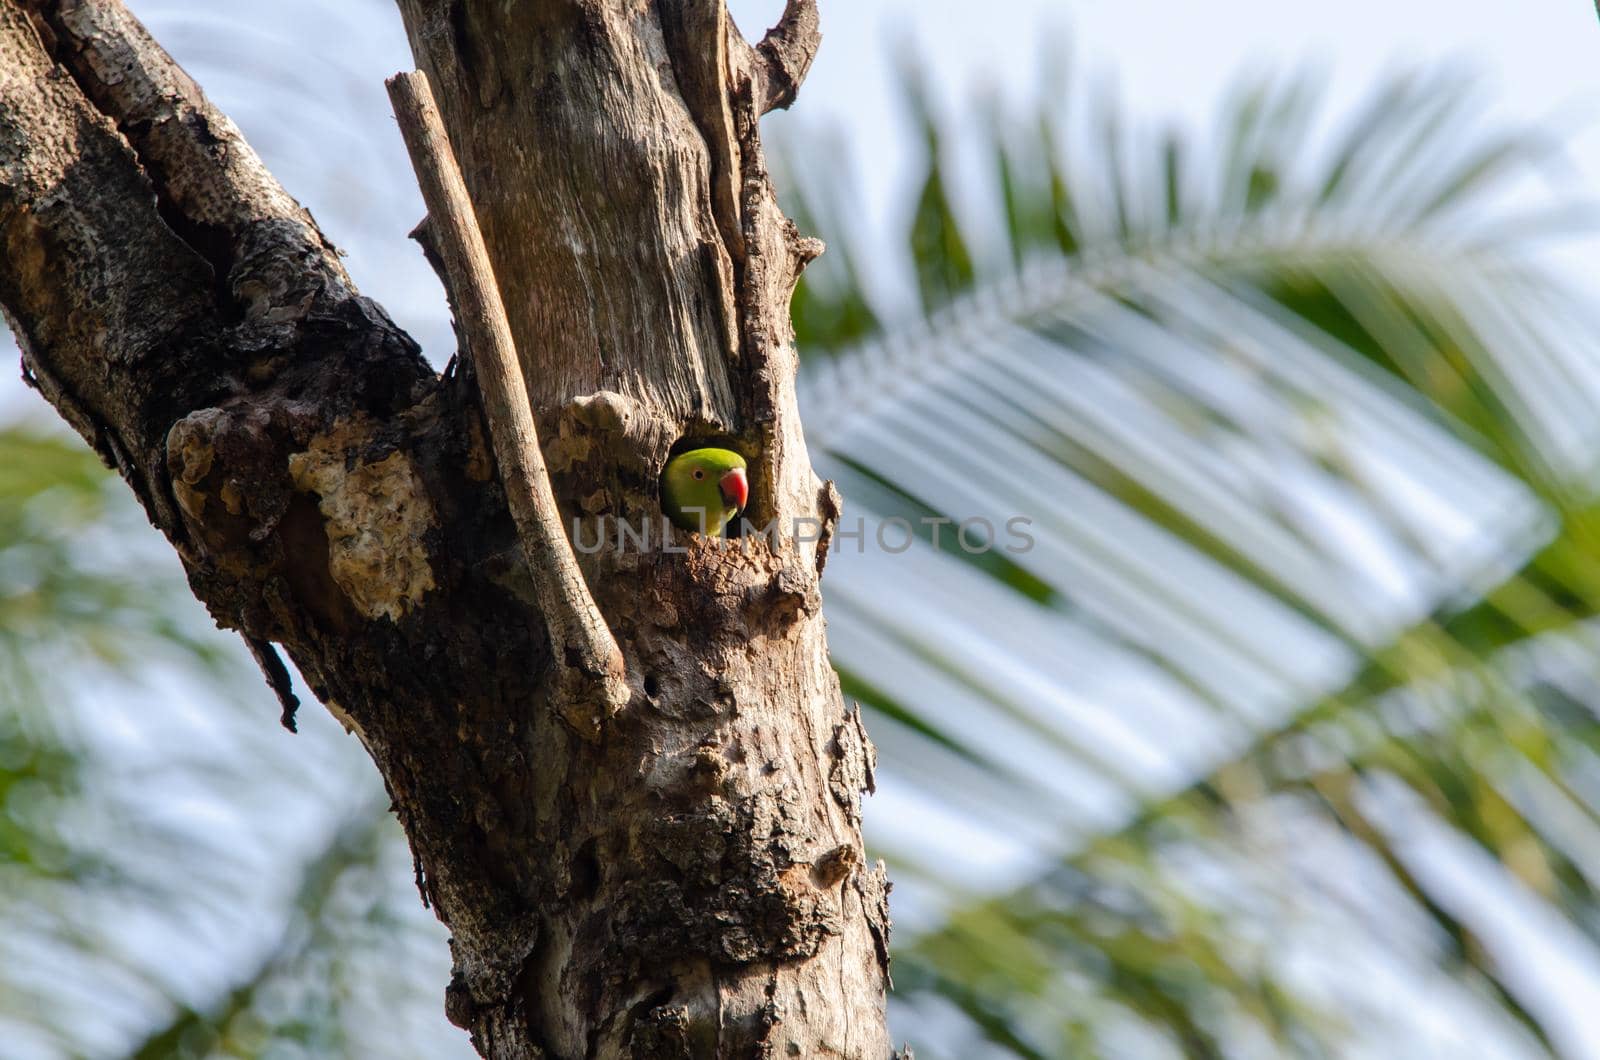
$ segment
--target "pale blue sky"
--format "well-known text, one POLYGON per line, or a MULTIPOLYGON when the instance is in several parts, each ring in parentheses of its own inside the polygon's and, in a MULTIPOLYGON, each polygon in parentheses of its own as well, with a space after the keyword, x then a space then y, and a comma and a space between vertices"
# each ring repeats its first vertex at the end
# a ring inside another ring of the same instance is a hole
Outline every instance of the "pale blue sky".
MULTIPOLYGON (((1324 67, 1331 76, 1333 109, 1352 101, 1381 71, 1449 57, 1481 71, 1491 120, 1559 121, 1571 130, 1569 154, 1592 186, 1600 187, 1600 25, 1588 0, 1349 0, 1339 5, 1251 0, 990 0, 821 0, 824 45, 795 110, 768 119, 778 133, 795 122, 842 137, 859 191, 858 223, 880 241, 902 238, 906 185, 917 152, 900 108, 891 56, 896 43, 912 41, 937 75, 936 93, 957 114, 983 91, 1020 101, 1036 96, 1048 43, 1070 38, 1073 62, 1096 79, 1114 82, 1130 112, 1152 118, 1205 123, 1242 70, 1324 67)), ((348 250, 357 280, 417 335, 437 360, 449 353, 450 333, 434 278, 404 239, 405 218, 423 211, 408 181, 387 182, 396 192, 374 196, 359 167, 375 158, 386 168, 407 165, 392 123, 382 136, 350 136, 351 157, 330 164, 320 130, 283 121, 282 106, 315 100, 339 121, 368 123, 388 118, 380 78, 410 63, 397 17, 373 17, 390 6, 370 0, 347 0, 306 18, 304 4, 250 4, 240 0, 131 0, 130 4, 245 129, 284 183, 325 219, 357 220, 329 233, 348 250), (328 97, 309 83, 328 70, 305 64, 304 53, 325 54, 328 38, 350 37, 340 70, 361 80, 328 97), (329 170, 347 167, 350 181, 330 185, 329 170)), ((736 19, 753 38, 782 11, 783 0, 730 0, 736 19)), ((13 374, 0 381, 0 409, 17 408, 13 374)), ((1600 243, 1583 248, 1577 274, 1588 274, 1600 243)))
MULTIPOLYGON (((1573 131, 1567 147, 1592 187, 1600 187, 1600 21, 1588 0, 1350 0, 1337 4, 1264 0, 897 0, 821 0, 824 44, 795 110, 768 120, 778 127, 794 121, 842 135, 850 147, 864 208, 860 219, 881 239, 899 239, 908 203, 902 193, 918 151, 899 106, 891 56, 896 42, 913 41, 936 75, 936 91, 950 110, 961 114, 985 91, 1021 101, 1039 92, 1043 53, 1059 56, 1052 43, 1067 40, 1077 73, 1114 86, 1131 113, 1153 120, 1177 119, 1202 128, 1243 71, 1324 68, 1330 77, 1332 109, 1350 104, 1383 73, 1397 67, 1451 60, 1480 73, 1485 99, 1493 102, 1484 119, 1558 124, 1573 131)), ((753 38, 782 11, 782 0, 730 0, 736 21, 753 38)))
MULTIPOLYGON (((776 130, 793 123, 829 130, 844 139, 859 191, 857 220, 877 241, 900 240, 916 148, 899 107, 890 55, 896 41, 913 41, 930 66, 943 104, 959 114, 983 90, 1022 100, 1038 92, 1046 41, 1070 38, 1075 61, 1090 72, 1114 77, 1122 98, 1135 114, 1204 123, 1241 70, 1325 66, 1332 80, 1334 106, 1351 101, 1387 68, 1453 56, 1482 71, 1492 120, 1561 118, 1578 131, 1569 141, 1570 156, 1590 186, 1600 188, 1600 139, 1592 118, 1600 101, 1600 25, 1588 0, 1348 0, 1340 5, 1243 0, 822 0, 825 44, 795 112, 771 119, 776 130)), ((291 192, 303 198, 349 254, 355 278, 426 344, 437 363, 449 352, 449 330, 436 282, 404 234, 422 212, 383 92, 381 77, 410 64, 396 15, 378 0, 342 0, 307 18, 300 5, 223 0, 130 0, 130 4, 241 125, 291 192), (350 38, 335 72, 350 76, 331 92, 326 87, 328 40, 350 38)), ((1580 1055, 1600 1055, 1600 1022, 1577 1017, 1596 1008, 1600 975, 1586 950, 1564 944, 1561 929, 1487 891, 1491 876, 1460 869, 1460 905, 1494 905, 1501 923, 1520 939, 1530 993, 1560 1000, 1559 1029, 1580 1055)), ((753 37, 781 11, 782 0, 731 0, 736 16, 753 37)), ((19 401, 14 354, 0 353, 8 366, 0 377, 0 416, 14 408, 41 409, 35 397, 19 401)), ((1576 277, 1592 276, 1597 243, 1577 247, 1576 277)), ((1429 852, 1433 866, 1460 867, 1468 855, 1444 849, 1429 852)), ((893 806, 891 792, 876 803, 878 814, 915 814, 915 806, 893 806)))

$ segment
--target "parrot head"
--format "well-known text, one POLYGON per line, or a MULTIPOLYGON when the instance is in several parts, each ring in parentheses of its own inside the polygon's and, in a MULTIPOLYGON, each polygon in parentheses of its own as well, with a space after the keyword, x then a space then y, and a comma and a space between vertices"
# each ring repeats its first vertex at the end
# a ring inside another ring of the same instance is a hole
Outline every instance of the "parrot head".
POLYGON ((661 485, 664 510, 673 523, 681 529, 699 531, 713 537, 721 535, 725 526, 747 504, 748 484, 745 459, 739 454, 728 449, 709 447, 689 450, 672 457, 663 471, 661 485))

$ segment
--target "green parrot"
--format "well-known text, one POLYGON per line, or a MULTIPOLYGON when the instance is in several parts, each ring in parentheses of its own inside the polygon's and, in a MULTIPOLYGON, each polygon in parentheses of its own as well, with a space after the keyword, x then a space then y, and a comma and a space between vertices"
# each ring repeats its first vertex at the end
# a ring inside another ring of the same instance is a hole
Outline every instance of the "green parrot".
POLYGON ((739 453, 723 448, 707 447, 686 451, 671 458, 663 471, 661 485, 663 508, 673 523, 681 529, 702 532, 714 537, 721 535, 726 525, 746 504, 748 493, 745 459, 739 453))

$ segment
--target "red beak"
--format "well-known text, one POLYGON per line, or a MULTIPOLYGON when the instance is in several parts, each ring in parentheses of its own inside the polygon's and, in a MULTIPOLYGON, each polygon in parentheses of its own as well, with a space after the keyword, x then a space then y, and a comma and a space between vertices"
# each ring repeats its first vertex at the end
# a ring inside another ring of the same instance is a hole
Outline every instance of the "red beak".
POLYGON ((731 508, 742 510, 745 506, 748 496, 748 486, 744 468, 732 468, 719 479, 719 487, 723 501, 731 508))

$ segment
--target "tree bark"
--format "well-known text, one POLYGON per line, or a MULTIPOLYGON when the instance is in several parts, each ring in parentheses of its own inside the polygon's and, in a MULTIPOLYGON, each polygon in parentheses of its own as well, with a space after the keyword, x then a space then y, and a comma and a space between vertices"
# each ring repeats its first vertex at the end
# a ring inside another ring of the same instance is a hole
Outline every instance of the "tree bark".
POLYGON ((0 300, 23 348, 24 375, 124 477, 181 557, 194 590, 222 626, 242 632, 290 708, 274 641, 379 766, 417 859, 421 891, 450 929, 455 968, 446 1010, 488 1057, 886 1057, 887 882, 862 856, 859 798, 871 782, 871 746, 828 665, 817 586, 838 498, 811 470, 797 413, 788 300, 801 267, 821 249, 783 218, 762 164, 758 117, 793 98, 817 43, 814 5, 798 0, 757 47, 739 37, 719 0, 399 0, 418 63, 434 84, 504 299, 557 504, 600 549, 580 556, 583 576, 624 658, 626 704, 577 725, 570 659, 554 651, 487 438, 471 368, 438 378, 379 307, 358 294, 312 219, 272 179, 238 133, 116 0, 0 0, 0 300), (752 461, 752 520, 777 527, 726 548, 698 536, 669 551, 617 540, 616 521, 661 526, 656 480, 674 444, 707 437, 736 446, 752 461))

